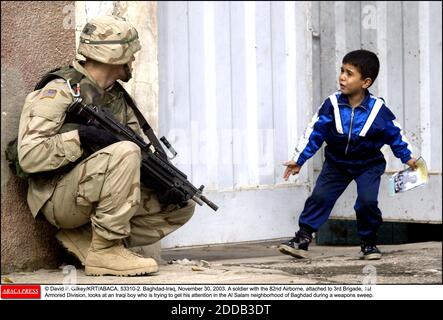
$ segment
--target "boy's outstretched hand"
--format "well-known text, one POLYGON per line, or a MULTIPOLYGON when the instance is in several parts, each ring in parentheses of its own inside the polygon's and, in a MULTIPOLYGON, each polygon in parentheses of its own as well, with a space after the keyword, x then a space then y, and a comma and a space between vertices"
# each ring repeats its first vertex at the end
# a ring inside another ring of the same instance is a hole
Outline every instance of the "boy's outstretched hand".
POLYGON ((286 182, 291 174, 294 175, 300 172, 301 166, 300 166, 293 160, 291 160, 286 162, 282 165, 285 165, 286 167, 283 178, 286 182))
POLYGON ((408 160, 406 164, 410 167, 415 170, 417 168, 415 162, 418 160, 414 158, 410 158, 412 159, 408 160))

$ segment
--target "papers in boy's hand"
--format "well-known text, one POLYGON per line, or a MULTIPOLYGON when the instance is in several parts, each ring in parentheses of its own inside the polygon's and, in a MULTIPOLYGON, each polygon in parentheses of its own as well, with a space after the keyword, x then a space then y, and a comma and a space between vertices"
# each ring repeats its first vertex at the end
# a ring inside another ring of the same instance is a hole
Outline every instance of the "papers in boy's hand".
POLYGON ((388 191, 390 196, 393 196, 398 193, 407 191, 412 189, 418 186, 426 184, 428 181, 428 173, 426 164, 423 158, 419 157, 415 164, 417 168, 414 171, 412 168, 408 168, 392 175, 389 181, 388 191))

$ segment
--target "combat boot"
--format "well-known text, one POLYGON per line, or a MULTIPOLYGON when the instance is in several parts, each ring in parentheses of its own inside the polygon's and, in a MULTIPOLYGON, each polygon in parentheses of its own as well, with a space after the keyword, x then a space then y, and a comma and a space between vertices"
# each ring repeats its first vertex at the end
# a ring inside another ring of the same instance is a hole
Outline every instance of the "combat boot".
POLYGON ((128 276, 142 275, 154 273, 158 271, 158 266, 155 260, 151 258, 145 258, 125 248, 121 240, 108 240, 100 236, 93 229, 92 236, 92 241, 85 263, 85 275, 105 275, 128 276))
POLYGON ((291 239, 280 244, 278 248, 281 253, 290 255, 297 258, 308 258, 308 247, 312 239, 312 234, 304 229, 300 229, 295 235, 295 237, 291 239))
POLYGON ((85 261, 91 244, 92 232, 90 223, 74 229, 61 229, 55 236, 65 249, 79 259, 83 266, 85 265, 85 261))

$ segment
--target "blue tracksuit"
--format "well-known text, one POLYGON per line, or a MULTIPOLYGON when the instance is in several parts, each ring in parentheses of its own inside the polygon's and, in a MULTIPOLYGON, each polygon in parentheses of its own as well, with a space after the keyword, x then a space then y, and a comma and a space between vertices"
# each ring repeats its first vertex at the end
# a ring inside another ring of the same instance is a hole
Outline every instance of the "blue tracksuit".
POLYGON ((299 225, 315 232, 328 218, 336 201, 352 180, 356 180, 358 196, 354 207, 357 217, 358 234, 363 240, 375 241, 376 233, 382 222, 381 212, 379 208, 377 199, 381 176, 385 171, 386 162, 380 149, 386 144, 390 146, 395 156, 405 163, 412 157, 412 150, 393 114, 386 106, 383 99, 375 97, 367 91, 365 97, 359 106, 352 108, 349 104, 347 96, 338 91, 327 98, 320 107, 301 138, 295 151, 294 160, 297 164, 302 165, 326 142, 325 153, 325 162, 312 194, 307 200, 299 221, 299 225))

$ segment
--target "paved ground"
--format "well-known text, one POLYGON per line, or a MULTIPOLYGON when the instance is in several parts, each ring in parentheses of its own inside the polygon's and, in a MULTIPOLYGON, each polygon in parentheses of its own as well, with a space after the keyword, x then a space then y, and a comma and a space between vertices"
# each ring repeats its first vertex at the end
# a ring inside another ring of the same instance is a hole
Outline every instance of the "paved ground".
MULTIPOLYGON (((398 245, 384 245, 378 246, 384 254, 382 259, 377 261, 366 261, 357 259, 359 248, 355 246, 325 246, 311 245, 310 250, 310 259, 298 260, 279 253, 276 248, 279 241, 198 247, 164 250, 162 253, 163 263, 160 267, 160 271, 155 275, 144 277, 86 277, 82 269, 77 269, 77 283, 82 284, 90 283, 161 284, 199 284, 203 283, 270 284, 314 284, 360 284, 369 276, 375 277, 377 284, 442 284, 442 242, 429 242, 398 245)), ((22 272, 2 275, 2 283, 17 283, 62 284, 65 277, 61 266, 58 270, 38 270, 34 272, 22 272)))

